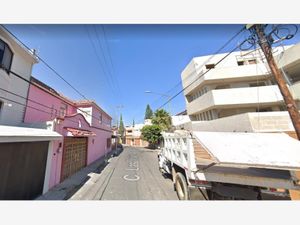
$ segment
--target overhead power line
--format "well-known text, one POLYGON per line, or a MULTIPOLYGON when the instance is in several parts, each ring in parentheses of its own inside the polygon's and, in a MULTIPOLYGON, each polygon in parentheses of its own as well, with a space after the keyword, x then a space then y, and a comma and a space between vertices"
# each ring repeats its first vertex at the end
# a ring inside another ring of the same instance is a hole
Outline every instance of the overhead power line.
MULTIPOLYGON (((206 74, 211 70, 213 69, 211 68, 210 68, 198 77, 188 85, 185 87, 180 91, 173 96, 171 98, 158 108, 159 109, 161 109, 163 107, 175 98, 180 94, 183 92, 193 84, 206 74)), ((215 66, 222 62, 224 60, 233 52, 239 48, 241 48, 239 47, 247 41, 245 39, 244 41, 233 49, 223 57, 216 63, 215 62, 215 66)))
MULTIPOLYGON (((61 75, 52 67, 47 63, 44 59, 37 55, 34 55, 42 62, 56 75, 61 79, 77 93, 82 97, 87 100, 88 100, 82 93, 69 82, 61 75)), ((0 25, 11 35, 21 44, 29 51, 32 52, 32 50, 24 43, 9 30, 3 25, 0 25)))
POLYGON ((100 67, 103 75, 106 77, 106 82, 104 82, 108 89, 111 90, 112 94, 114 95, 115 99, 121 99, 121 96, 118 91, 121 88, 117 88, 116 85, 113 84, 117 83, 113 80, 113 76, 111 74, 107 65, 106 58, 103 52, 104 51, 98 37, 97 31, 95 27, 92 28, 94 28, 94 32, 96 36, 96 41, 101 49, 100 50, 102 57, 100 57, 98 49, 96 44, 94 43, 91 32, 88 28, 87 26, 84 26, 87 33, 88 37, 93 49, 100 67), (102 60, 103 57, 103 62, 102 60))
MULTIPOLYGON (((19 74, 11 70, 6 71, 8 72, 20 79, 27 83, 28 83, 44 91, 40 86, 31 81, 26 79, 19 74)), ((72 106, 74 107, 79 111, 86 115, 91 116, 91 117, 96 119, 98 120, 99 118, 94 116, 91 114, 85 111, 74 105, 72 106)), ((61 99, 64 103, 69 104, 71 103, 69 102, 62 97, 61 98, 61 99)), ((1 69, 2 69, 1 65, 0 68, 1 69)))
MULTIPOLYGON (((0 96, 0 98, 8 101, 11 102, 24 106, 28 108, 30 108, 43 113, 51 115, 53 114, 50 112, 45 111, 34 107, 32 106, 28 106, 28 105, 12 99, 8 98, 4 96, 0 96)), ((75 121, 69 118, 63 118, 66 119, 74 123, 78 124, 78 121, 75 121)), ((20 110, 20 112, 24 112, 22 111, 20 110)))
MULTIPOLYGON (((244 31, 246 30, 246 27, 244 26, 236 33, 227 41, 215 52, 203 63, 202 64, 200 67, 204 66, 206 64, 215 57, 215 55, 219 54, 222 50, 238 36, 244 31)), ((182 90, 174 96, 169 99, 167 99, 169 100, 157 109, 159 109, 163 107, 176 97, 185 90, 182 90)), ((179 81, 179 82, 166 92, 167 93, 169 93, 177 88, 182 82, 182 80, 179 81)), ((164 97, 162 96, 160 96, 160 97, 153 101, 150 105, 152 105, 157 102, 164 97)), ((193 72, 187 75, 187 77, 188 77, 194 73, 196 72, 194 70, 193 72)), ((236 49, 232 50, 235 51, 236 49)), ((139 121, 141 120, 136 120, 139 121)))
POLYGON ((116 83, 117 87, 120 92, 121 98, 122 96, 122 95, 121 91, 117 77, 115 68, 113 62, 111 55, 111 51, 109 45, 106 33, 104 25, 101 25, 102 30, 104 35, 104 39, 107 47, 109 59, 112 69, 113 73, 115 76, 116 83))

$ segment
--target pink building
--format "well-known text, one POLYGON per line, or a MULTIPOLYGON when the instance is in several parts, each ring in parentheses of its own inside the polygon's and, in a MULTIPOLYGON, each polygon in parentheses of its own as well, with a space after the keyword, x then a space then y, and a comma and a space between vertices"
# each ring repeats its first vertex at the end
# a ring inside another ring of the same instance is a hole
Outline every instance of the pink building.
POLYGON ((63 96, 50 87, 38 80, 32 77, 31 80, 34 84, 29 86, 28 100, 24 120, 25 123, 44 125, 44 128, 53 130, 64 136, 63 142, 56 141, 53 146, 51 169, 49 184, 49 189, 87 165, 104 156, 111 151, 111 139, 112 135, 111 124, 111 117, 105 112, 93 101, 73 101, 63 96))

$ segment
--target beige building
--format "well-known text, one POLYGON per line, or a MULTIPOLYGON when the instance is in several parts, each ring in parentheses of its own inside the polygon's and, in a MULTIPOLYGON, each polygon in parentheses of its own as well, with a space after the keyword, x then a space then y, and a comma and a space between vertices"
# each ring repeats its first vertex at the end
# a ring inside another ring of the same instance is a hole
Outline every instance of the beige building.
POLYGON ((142 140, 141 133, 141 129, 146 125, 150 125, 151 123, 151 121, 147 120, 146 119, 144 124, 136 124, 133 126, 127 126, 125 129, 125 144, 127 145, 141 147, 147 147, 149 142, 142 140))
MULTIPOLYGON (((187 113, 192 122, 187 124, 186 128, 197 130, 262 132, 285 131, 292 131, 293 127, 288 114, 281 94, 271 74, 260 50, 234 52, 228 57, 216 66, 218 61, 224 57, 227 53, 193 58, 183 71, 181 75, 186 103, 187 113)), ((274 48, 273 53, 280 68, 284 72, 289 88, 300 109, 300 44, 274 48)))

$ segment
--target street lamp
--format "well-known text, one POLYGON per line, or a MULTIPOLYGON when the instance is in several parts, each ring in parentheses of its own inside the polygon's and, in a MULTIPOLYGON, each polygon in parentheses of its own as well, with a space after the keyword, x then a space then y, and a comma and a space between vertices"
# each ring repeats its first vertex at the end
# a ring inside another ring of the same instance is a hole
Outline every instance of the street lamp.
POLYGON ((170 102, 171 96, 167 95, 168 94, 161 93, 150 91, 145 91, 145 93, 150 94, 154 94, 162 96, 167 98, 168 100, 169 110, 170 116, 172 116, 171 109, 171 100, 170 102))

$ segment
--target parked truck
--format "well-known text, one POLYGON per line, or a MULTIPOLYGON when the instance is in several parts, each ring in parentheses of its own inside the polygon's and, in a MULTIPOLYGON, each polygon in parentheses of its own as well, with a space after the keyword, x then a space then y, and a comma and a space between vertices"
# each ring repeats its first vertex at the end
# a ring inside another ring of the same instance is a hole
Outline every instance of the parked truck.
POLYGON ((172 177, 175 189, 180 200, 199 199, 209 200, 213 199, 234 200, 232 199, 245 200, 276 199, 289 199, 289 190, 300 190, 300 183, 298 178, 296 177, 295 172, 300 170, 300 142, 284 133, 248 133, 226 132, 190 132, 183 130, 170 133, 163 133, 163 145, 158 155, 159 167, 162 173, 168 174, 172 177))

